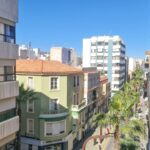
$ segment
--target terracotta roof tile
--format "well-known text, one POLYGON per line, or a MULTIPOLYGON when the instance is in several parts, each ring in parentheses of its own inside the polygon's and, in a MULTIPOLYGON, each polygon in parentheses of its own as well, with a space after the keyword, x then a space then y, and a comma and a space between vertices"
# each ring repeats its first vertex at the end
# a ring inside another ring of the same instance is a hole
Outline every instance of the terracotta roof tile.
POLYGON ((25 73, 30 74, 28 73, 37 74, 58 74, 62 75, 67 74, 80 74, 78 73, 82 74, 83 73, 81 69, 78 69, 74 67, 68 66, 70 65, 63 64, 57 61, 53 61, 37 60, 21 60, 21 59, 16 61, 16 73, 18 74, 23 73, 21 74, 25 73))

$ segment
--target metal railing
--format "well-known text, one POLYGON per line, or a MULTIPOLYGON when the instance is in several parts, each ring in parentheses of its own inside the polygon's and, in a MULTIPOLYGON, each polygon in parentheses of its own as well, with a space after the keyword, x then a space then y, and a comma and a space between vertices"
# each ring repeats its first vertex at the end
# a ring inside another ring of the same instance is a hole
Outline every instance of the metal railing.
POLYGON ((15 41, 15 36, 6 35, 4 34, 0 34, 0 41, 5 42, 16 44, 15 43, 16 39, 15 41))

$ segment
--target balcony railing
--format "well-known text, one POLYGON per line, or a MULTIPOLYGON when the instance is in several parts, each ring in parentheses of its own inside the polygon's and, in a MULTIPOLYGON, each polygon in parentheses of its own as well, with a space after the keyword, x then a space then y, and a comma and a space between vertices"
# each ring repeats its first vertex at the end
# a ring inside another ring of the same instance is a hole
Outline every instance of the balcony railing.
POLYGON ((18 96, 19 93, 18 88, 18 82, 16 81, 10 81, 6 82, 0 82, 0 99, 5 99, 6 98, 18 96))
POLYGON ((8 110, 0 114, 0 123, 4 121, 12 118, 16 116, 16 109, 10 109, 12 110, 8 110))
POLYGON ((15 43, 5 42, 0 39, 0 58, 3 59, 17 59, 18 57, 18 45, 14 44, 15 43))
POLYGON ((83 109, 86 104, 85 98, 79 105, 72 105, 72 111, 79 111, 83 109))
POLYGON ((61 109, 58 109, 54 110, 49 110, 48 114, 58 114, 62 113, 67 112, 67 110, 61 109))
POLYGON ((15 36, 6 35, 4 34, 0 34, 0 41, 4 42, 13 43, 14 45, 15 41, 15 36))
POLYGON ((19 117, 17 116, 15 117, 14 117, 5 121, 1 122, 0 125, 0 140, 12 134, 16 133, 19 129, 19 117))

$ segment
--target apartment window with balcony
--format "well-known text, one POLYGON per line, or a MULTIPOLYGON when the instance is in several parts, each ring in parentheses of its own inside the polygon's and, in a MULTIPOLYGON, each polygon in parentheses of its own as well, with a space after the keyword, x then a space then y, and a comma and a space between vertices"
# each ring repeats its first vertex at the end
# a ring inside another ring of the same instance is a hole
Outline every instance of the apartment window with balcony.
POLYGON ((31 89, 33 89, 33 77, 28 77, 28 87, 31 89))
POLYGON ((57 77, 51 77, 50 80, 50 90, 58 90, 59 86, 59 78, 57 77))
POLYGON ((66 121, 64 120, 60 121, 54 122, 45 122, 45 136, 57 135, 60 134, 65 133, 66 129, 65 126, 66 128, 66 121))
POLYGON ((27 119, 27 134, 30 134, 34 135, 34 119, 27 119))
POLYGON ((27 100, 27 112, 32 113, 34 113, 34 101, 32 100, 27 100))
POLYGON ((15 28, 16 27, 12 26, 6 24, 0 23, 0 41, 4 42, 15 43, 15 28))
POLYGON ((13 66, 0 66, 0 82, 5 81, 12 81, 16 80, 15 75, 15 67, 13 66))

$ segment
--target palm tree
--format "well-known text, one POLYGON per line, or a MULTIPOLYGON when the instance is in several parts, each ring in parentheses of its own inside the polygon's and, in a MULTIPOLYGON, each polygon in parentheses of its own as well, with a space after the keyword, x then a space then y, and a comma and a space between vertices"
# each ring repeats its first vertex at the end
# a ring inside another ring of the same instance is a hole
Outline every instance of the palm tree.
MULTIPOLYGON (((31 101, 39 100, 38 99, 37 92, 36 92, 32 89, 28 88, 30 87, 26 88, 25 89, 23 82, 19 87, 19 94, 16 98, 17 106, 17 113, 19 117, 19 128, 20 130, 21 128, 21 117, 22 113, 21 108, 21 104, 25 103, 30 100, 31 101)), ((17 150, 20 150, 20 139, 21 133, 19 129, 19 131, 17 137, 17 150)))
POLYGON ((108 120, 106 119, 108 119, 105 113, 99 113, 101 114, 96 114, 93 119, 95 123, 96 121, 99 125, 100 129, 100 136, 104 135, 103 134, 102 130, 103 132, 103 127, 108 124, 108 120))
POLYGON ((114 126, 114 145, 115 146, 114 148, 115 150, 119 150, 120 148, 120 127, 123 121, 124 122, 128 123, 129 122, 129 118, 132 116, 133 112, 132 110, 135 103, 137 102, 138 98, 138 93, 136 92, 132 92, 132 85, 128 83, 126 83, 124 87, 124 90, 117 92, 112 98, 112 100, 109 107, 109 112, 106 114, 98 114, 96 118, 96 119, 99 123, 100 124, 100 128, 106 124, 110 124, 114 126))

